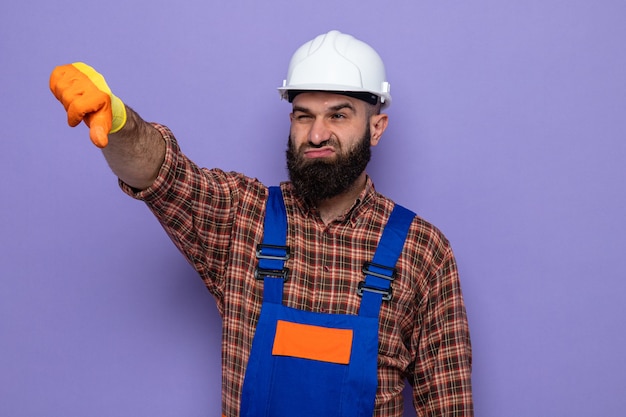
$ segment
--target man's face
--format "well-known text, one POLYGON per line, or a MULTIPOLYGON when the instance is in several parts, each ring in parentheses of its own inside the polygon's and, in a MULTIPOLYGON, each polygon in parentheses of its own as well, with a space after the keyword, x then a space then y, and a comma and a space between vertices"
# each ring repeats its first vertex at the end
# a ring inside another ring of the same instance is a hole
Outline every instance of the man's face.
POLYGON ((298 193, 303 197, 314 202, 334 197, 348 190, 363 173, 371 157, 370 146, 375 145, 379 138, 372 139, 370 124, 370 109, 366 103, 358 99, 332 93, 313 92, 299 94, 294 98, 289 142, 287 152, 287 162, 290 178, 298 193))

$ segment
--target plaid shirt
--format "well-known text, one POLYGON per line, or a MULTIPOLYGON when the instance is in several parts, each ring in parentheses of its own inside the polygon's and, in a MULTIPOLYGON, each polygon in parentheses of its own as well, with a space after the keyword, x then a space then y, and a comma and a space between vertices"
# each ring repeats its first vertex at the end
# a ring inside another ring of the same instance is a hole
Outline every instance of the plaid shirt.
MULTIPOLYGON (((255 180, 241 174, 200 168, 182 154, 173 135, 166 127, 154 124, 166 142, 166 157, 158 178, 150 189, 137 193, 122 183, 122 188, 129 194, 146 202, 174 243, 198 272, 215 298, 223 321, 222 348, 222 370, 223 374, 222 413, 228 417, 238 416, 243 380, 262 301, 262 282, 254 279, 256 245, 262 241, 267 187, 255 180)), ((394 298, 382 306, 379 318, 378 384, 374 416, 399 417, 403 415, 403 388, 405 378, 413 385, 414 402, 418 416, 473 416, 471 387, 471 351, 468 325, 454 256, 447 240, 435 227, 416 216, 397 266, 398 276, 392 285, 394 298)), ((371 260, 394 203, 376 192, 369 178, 366 187, 350 211, 342 217, 327 225, 322 222, 318 212, 295 195, 290 183, 281 183, 289 224, 287 242, 292 254, 286 265, 291 274, 285 285, 284 304, 290 307, 310 311, 357 315, 360 302, 356 287, 363 278, 361 268, 364 262, 371 260)))

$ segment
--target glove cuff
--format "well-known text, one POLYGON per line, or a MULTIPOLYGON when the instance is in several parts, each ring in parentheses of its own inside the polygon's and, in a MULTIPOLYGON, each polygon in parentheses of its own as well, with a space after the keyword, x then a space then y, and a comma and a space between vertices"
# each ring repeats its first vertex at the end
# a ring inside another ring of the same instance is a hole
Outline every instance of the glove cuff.
POLYGON ((127 119, 127 115, 124 103, 115 95, 111 94, 112 125, 111 129, 109 133, 115 133, 122 129, 126 123, 127 119))

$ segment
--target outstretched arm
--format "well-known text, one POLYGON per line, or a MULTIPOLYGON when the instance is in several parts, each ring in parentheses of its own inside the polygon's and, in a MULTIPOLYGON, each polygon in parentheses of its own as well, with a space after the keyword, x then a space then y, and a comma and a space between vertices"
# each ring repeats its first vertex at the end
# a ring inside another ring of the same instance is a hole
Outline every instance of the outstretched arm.
POLYGON ((134 188, 140 190, 148 188, 155 180, 163 163, 165 154, 165 144, 162 136, 151 124, 146 122, 134 111, 126 106, 127 121, 124 127, 119 131, 108 135, 108 145, 101 150, 113 172, 124 182, 134 188))

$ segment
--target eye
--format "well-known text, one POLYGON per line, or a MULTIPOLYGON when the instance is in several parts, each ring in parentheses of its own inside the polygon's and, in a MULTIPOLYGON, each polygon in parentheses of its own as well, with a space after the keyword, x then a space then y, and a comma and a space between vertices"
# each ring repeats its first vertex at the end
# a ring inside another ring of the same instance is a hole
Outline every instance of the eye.
POLYGON ((311 117, 309 114, 308 114, 299 112, 294 114, 294 119, 298 121, 306 121, 312 118, 311 117))
POLYGON ((331 115, 331 119, 339 120, 347 118, 346 117, 346 115, 342 113, 335 113, 331 115))

